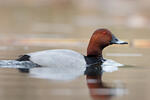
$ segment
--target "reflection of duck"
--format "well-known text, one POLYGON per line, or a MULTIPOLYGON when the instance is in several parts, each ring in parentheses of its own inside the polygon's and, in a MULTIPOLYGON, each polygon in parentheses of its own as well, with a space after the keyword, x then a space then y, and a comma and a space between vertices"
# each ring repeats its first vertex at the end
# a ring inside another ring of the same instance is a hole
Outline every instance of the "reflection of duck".
POLYGON ((91 97, 95 100, 109 100, 113 97, 111 96, 121 95, 125 94, 125 92, 123 88, 122 87, 118 88, 112 87, 113 86, 108 86, 107 84, 102 81, 102 73, 98 73, 101 72, 99 69, 95 69, 95 70, 91 67, 87 69, 86 70, 86 77, 87 83, 91 97))
POLYGON ((111 88, 113 88, 108 86, 104 83, 103 84, 101 77, 102 79, 102 75, 98 75, 94 76, 87 75, 86 80, 87 80, 87 84, 90 92, 90 94, 93 99, 106 100, 110 100, 113 95, 110 93, 109 95, 109 92, 111 92, 111 88), (108 93, 105 93, 106 92, 108 93))
MULTIPOLYGON (((75 71, 85 70, 86 66, 90 64, 102 63, 105 62, 105 61, 102 56, 102 51, 105 47, 110 45, 113 44, 127 44, 127 42, 121 41, 114 36, 109 30, 105 29, 97 29, 93 34, 90 40, 87 50, 87 56, 83 56, 83 55, 77 52, 70 50, 60 49, 54 50, 50 50, 35 52, 24 55, 18 59, 16 60, 19 61, 30 61, 40 66, 49 67, 53 67, 58 70, 61 68, 63 71, 63 69, 65 70, 70 68, 70 70, 67 70, 71 72, 74 70, 75 71)), ((24 69, 20 68, 22 69, 18 69, 22 72, 28 72, 28 69, 24 69)))

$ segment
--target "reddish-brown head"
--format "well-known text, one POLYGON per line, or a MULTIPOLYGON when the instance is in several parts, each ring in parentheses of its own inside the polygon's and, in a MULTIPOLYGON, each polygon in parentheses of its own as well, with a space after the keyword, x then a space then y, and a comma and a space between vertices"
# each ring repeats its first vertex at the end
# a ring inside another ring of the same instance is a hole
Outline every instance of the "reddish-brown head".
POLYGON ((92 36, 89 43, 87 50, 87 56, 102 56, 102 50, 107 46, 113 44, 127 44, 127 42, 121 41, 114 36, 109 30, 105 29, 99 29, 95 31, 92 36))

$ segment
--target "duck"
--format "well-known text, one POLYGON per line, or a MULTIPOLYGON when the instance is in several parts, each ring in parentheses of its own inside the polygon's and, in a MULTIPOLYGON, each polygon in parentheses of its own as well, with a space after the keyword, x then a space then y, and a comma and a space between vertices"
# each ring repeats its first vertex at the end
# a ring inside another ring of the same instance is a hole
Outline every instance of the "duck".
MULTIPOLYGON (((92 35, 89 41, 89 43, 87 49, 87 55, 84 55, 78 52, 72 50, 64 49, 56 49, 40 51, 29 53, 22 56, 15 60, 20 62, 23 61, 29 61, 39 66, 47 68, 52 68, 53 70, 54 71, 50 73, 56 73, 60 71, 61 72, 66 73, 70 73, 74 72, 76 74, 77 71, 79 73, 85 71, 86 68, 88 67, 97 66, 101 66, 102 64, 106 65, 108 63, 113 61, 104 59, 102 53, 103 49, 110 45, 115 44, 128 44, 127 42, 120 40, 113 34, 112 34, 110 30, 103 28, 100 29, 97 29, 92 35)), ((20 68, 18 69, 22 72, 27 72, 30 70, 27 68, 20 68)), ((38 70, 39 72, 41 71, 39 70, 38 70)), ((60 77, 62 75, 61 73, 60 77)), ((104 69, 106 68, 101 68, 104 69)), ((45 70, 47 70, 46 68, 45 70)))

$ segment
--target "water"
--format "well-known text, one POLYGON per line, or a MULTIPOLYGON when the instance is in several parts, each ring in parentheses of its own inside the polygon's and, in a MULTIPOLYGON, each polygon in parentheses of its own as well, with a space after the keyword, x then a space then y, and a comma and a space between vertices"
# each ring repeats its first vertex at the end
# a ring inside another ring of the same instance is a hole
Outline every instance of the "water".
MULTIPOLYGON (((73 79, 64 81, 64 80, 58 81, 60 80, 51 79, 51 80, 41 77, 31 77, 31 75, 27 73, 20 73, 17 69, 5 68, 1 68, 0 71, 0 88, 1 90, 0 95, 3 100, 9 100, 9 99, 13 100, 17 100, 24 99, 22 100, 31 99, 36 99, 38 100, 51 98, 55 100, 64 99, 64 100, 85 99, 89 100, 94 99, 103 99, 120 100, 144 99, 145 100, 149 98, 149 94, 148 96, 149 90, 149 65, 148 61, 149 57, 149 48, 139 48, 134 46, 133 44, 131 48, 129 44, 128 46, 113 46, 109 47, 104 50, 104 54, 105 58, 113 59, 114 60, 123 64, 125 64, 125 66, 119 67, 119 70, 115 72, 109 73, 105 73, 101 76, 102 78, 97 77, 87 79, 85 75, 81 75, 76 77, 73 79)), ((54 49, 52 48, 40 46, 31 46, 27 47, 28 49, 24 48, 24 46, 14 46, 16 47, 11 46, 9 47, 6 45, 4 50, 3 51, 4 47, 1 51, 1 55, 2 59, 16 59, 18 55, 33 51, 48 49, 54 49), (6 49, 8 48, 12 48, 13 49, 6 49), (13 53, 16 52, 16 54, 13 53)), ((78 49, 82 43, 80 42, 81 44, 77 45, 75 50, 81 52, 82 54, 82 48, 87 48, 84 46, 78 49)), ((66 43, 65 41, 63 45, 65 49, 66 48, 71 49, 75 48, 73 46, 65 47, 66 43)), ((63 47, 60 46, 60 48, 63 48, 63 47)), ((84 50, 83 55, 85 52, 84 50)))
MULTIPOLYGON (((103 51, 104 58, 108 58, 118 62, 125 65, 119 68, 118 71, 107 73, 103 73, 103 75, 95 76, 90 76, 81 74, 76 76, 76 74, 73 79, 61 80, 50 79, 46 73, 47 78, 39 77, 33 77, 28 73, 20 73, 17 69, 13 68, 0 68, 0 96, 1 100, 50 100, 48 99, 57 100, 150 100, 150 88, 149 84, 150 80, 149 66, 150 52, 150 43, 149 36, 150 38, 149 15, 149 1, 143 0, 134 1, 116 0, 109 1, 103 0, 95 0, 91 1, 81 0, 61 0, 60 2, 56 2, 56 0, 30 1, 17 1, 19 0, 9 1, 5 2, 1 0, 0 25, 0 60, 10 60, 17 59, 19 55, 22 55, 30 52, 43 50, 50 49, 71 49, 86 55, 86 50, 90 36, 95 29, 103 27, 109 28, 115 35, 121 39, 129 42, 129 45, 125 45, 121 46, 114 45, 107 48, 103 51)), ((8 66, 11 67, 17 67, 15 66, 8 66)))

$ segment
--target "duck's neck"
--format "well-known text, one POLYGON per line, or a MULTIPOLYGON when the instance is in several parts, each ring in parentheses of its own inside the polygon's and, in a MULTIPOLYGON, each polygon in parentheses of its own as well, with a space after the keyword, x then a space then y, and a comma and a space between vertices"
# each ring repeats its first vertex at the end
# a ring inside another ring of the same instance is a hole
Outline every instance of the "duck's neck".
POLYGON ((102 52, 103 48, 98 47, 100 46, 89 45, 87 49, 87 56, 100 57, 102 57, 102 52))

